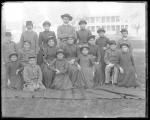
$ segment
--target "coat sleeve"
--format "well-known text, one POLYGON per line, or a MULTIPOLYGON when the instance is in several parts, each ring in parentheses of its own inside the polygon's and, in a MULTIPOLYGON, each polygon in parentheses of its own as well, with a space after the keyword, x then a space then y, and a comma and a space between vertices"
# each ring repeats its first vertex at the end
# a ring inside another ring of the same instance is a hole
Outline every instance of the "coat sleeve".
POLYGON ((73 38, 74 36, 76 40, 77 38, 77 36, 76 31, 74 27, 72 27, 73 34, 73 38))
POLYGON ((97 52, 96 50, 97 54, 96 52, 97 56, 97 62, 100 62, 101 60, 101 56, 99 47, 97 47, 97 52))
POLYGON ((38 40, 38 36, 36 32, 35 33, 34 37, 35 45, 35 50, 36 54, 38 54, 39 48, 38 40))
POLYGON ((109 54, 107 50, 104 55, 104 62, 107 64, 109 64, 109 54))
POLYGON ((41 31, 39 34, 38 44, 40 48, 42 45, 43 40, 41 31))
POLYGON ((62 31, 60 26, 58 26, 57 31, 57 35, 58 39, 64 38, 63 37, 62 31))
POLYGON ((8 63, 6 63, 6 79, 7 81, 10 77, 10 64, 8 63))
POLYGON ((88 30, 88 36, 92 35, 92 34, 90 30, 88 30))
POLYGON ((42 72, 40 67, 38 65, 37 69, 38 67, 38 73, 39 75, 38 82, 42 82, 42 72))
POLYGON ((29 77, 28 72, 28 68, 26 66, 23 71, 23 78, 25 82, 30 82, 31 80, 29 77))
POLYGON ((21 34, 20 43, 20 48, 24 47, 23 46, 24 40, 24 34, 23 36, 24 33, 21 34))

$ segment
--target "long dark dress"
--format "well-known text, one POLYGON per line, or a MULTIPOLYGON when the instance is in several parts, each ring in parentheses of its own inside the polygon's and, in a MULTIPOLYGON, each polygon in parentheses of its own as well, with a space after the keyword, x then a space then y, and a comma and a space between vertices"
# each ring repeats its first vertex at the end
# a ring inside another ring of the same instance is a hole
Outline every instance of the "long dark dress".
POLYGON ((39 41, 38 39, 40 49, 38 54, 37 57, 37 64, 41 66, 43 63, 43 48, 47 46, 47 42, 49 37, 52 36, 54 36, 55 37, 54 41, 57 43, 55 33, 52 31, 42 31, 44 32, 40 32, 39 35, 39 41))
POLYGON ((52 84, 52 88, 57 89, 63 90, 67 89, 71 89, 72 87, 72 83, 69 77, 68 70, 68 63, 65 59, 61 59, 61 60, 56 58, 52 63, 51 65, 51 69, 53 70, 57 69, 61 72, 59 74, 55 74, 55 76, 54 80, 52 84))
POLYGON ((9 78, 10 82, 9 88, 18 89, 18 90, 22 89, 23 81, 22 81, 20 72, 19 71, 17 75, 16 72, 19 68, 21 70, 23 68, 22 64, 18 61, 14 62, 11 62, 7 63, 6 67, 7 65, 6 69, 7 73, 6 71, 7 75, 6 73, 7 77, 7 81, 9 78))
POLYGON ((73 59, 75 60, 74 64, 70 64, 69 62, 69 66, 68 70, 69 76, 71 80, 74 87, 75 88, 84 87, 84 84, 81 83, 83 83, 83 79, 84 79, 82 76, 82 74, 80 70, 79 70, 77 66, 78 63, 77 62, 79 53, 80 55, 79 51, 79 47, 78 49, 77 45, 73 44, 72 45, 66 44, 63 49, 64 49, 64 50, 66 57, 66 58, 68 62, 73 59))
POLYGON ((86 84, 86 88, 92 88, 94 84, 93 77, 94 79, 94 75, 93 71, 94 73, 92 58, 94 58, 90 55, 86 55, 80 54, 78 58, 79 63, 81 67, 81 71, 82 71, 84 78, 85 76, 85 81, 84 81, 86 84))
POLYGON ((94 59, 93 62, 97 62, 100 64, 94 64, 95 73, 94 78, 94 85, 97 86, 102 85, 104 82, 104 78, 102 74, 101 62, 101 58, 100 51, 98 45, 90 45, 89 43, 89 49, 90 47, 89 54, 93 56, 94 59))
POLYGON ((107 43, 108 45, 110 40, 106 37, 105 36, 103 37, 99 37, 96 41, 96 43, 99 47, 100 52, 101 56, 101 60, 102 72, 103 77, 101 77, 105 79, 105 73, 104 70, 105 72, 105 67, 106 65, 104 61, 104 57, 105 51, 103 48, 103 47, 107 47, 107 43))
POLYGON ((43 80, 43 84, 44 84, 46 88, 51 88, 52 83, 54 78, 55 72, 49 68, 48 63, 50 66, 53 60, 54 60, 56 56, 56 52, 57 50, 56 46, 51 47, 49 46, 48 46, 43 50, 44 54, 43 52, 44 56, 44 62, 42 66, 43 80))
POLYGON ((129 53, 123 53, 123 51, 120 57, 120 66, 124 69, 124 73, 123 74, 119 74, 118 82, 118 86, 127 87, 138 87, 139 85, 137 82, 135 75, 135 66, 133 56, 132 57, 131 53, 127 52, 129 53))

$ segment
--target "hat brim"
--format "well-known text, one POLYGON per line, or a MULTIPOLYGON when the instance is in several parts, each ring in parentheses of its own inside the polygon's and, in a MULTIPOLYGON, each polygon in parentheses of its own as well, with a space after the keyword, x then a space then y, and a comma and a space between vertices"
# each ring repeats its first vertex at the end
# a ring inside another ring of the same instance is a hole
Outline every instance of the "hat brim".
POLYGON ((79 22, 79 25, 84 24, 85 24, 86 26, 87 22, 79 22))
POLYGON ((124 33, 122 32, 127 32, 128 34, 128 31, 126 30, 122 30, 119 32, 124 33))
POLYGON ((121 48, 124 46, 130 47, 129 46, 128 44, 121 44, 120 47, 121 48))
POLYGON ((70 21, 73 19, 72 16, 68 15, 61 15, 62 20, 64 17, 68 17, 70 21))
POLYGON ((107 31, 103 30, 97 30, 97 33, 104 32, 105 33, 107 31))
POLYGON ((17 53, 13 53, 9 55, 9 59, 10 58, 13 56, 19 57, 18 56, 18 54, 17 53))

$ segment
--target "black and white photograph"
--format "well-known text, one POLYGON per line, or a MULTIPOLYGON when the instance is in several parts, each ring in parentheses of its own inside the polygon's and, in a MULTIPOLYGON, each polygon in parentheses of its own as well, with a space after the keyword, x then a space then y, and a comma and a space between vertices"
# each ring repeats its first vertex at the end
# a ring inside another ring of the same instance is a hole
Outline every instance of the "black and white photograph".
POLYGON ((5 118, 11 117, 12 118, 143 118, 147 117, 147 81, 147 51, 148 43, 147 30, 148 25, 147 20, 148 15, 147 2, 142 1, 138 2, 110 1, 112 2, 84 1, 27 1, 17 1, 15 2, 3 2, 1 9, 1 66, 1 109, 2 117, 5 118))

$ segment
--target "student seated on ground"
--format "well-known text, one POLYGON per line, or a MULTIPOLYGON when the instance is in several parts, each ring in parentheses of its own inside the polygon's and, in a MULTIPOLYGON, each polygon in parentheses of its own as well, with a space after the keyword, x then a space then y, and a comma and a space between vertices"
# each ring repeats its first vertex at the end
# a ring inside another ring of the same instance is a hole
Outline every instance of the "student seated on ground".
POLYGON ((113 40, 109 42, 110 47, 111 48, 107 50, 104 57, 104 60, 106 64, 105 73, 105 84, 107 85, 111 83, 109 82, 112 81, 112 83, 112 84, 117 85, 117 82, 119 70, 120 70, 121 73, 123 71, 121 67, 119 66, 119 62, 120 52, 116 47, 116 42, 113 40), (112 80, 111 79, 111 74, 110 76, 111 71, 113 73, 112 76, 112 80))
POLYGON ((24 67, 23 74, 23 78, 25 83, 23 87, 23 90, 26 91, 31 91, 42 90, 46 89, 42 82, 42 73, 40 68, 39 65, 36 64, 36 57, 35 55, 31 55, 30 57, 29 55, 29 63, 28 65, 24 67))
POLYGON ((22 64, 19 62, 18 58, 18 54, 16 53, 12 53, 9 55, 10 63, 9 61, 6 65, 6 77, 8 88, 20 90, 22 89, 22 84, 23 82, 21 78, 21 74, 20 72, 23 68, 22 64))
POLYGON ((127 87, 139 87, 139 84, 137 82, 137 76, 135 66, 134 60, 132 54, 131 52, 130 54, 129 45, 128 43, 123 43, 120 45, 121 49, 120 64, 120 65, 123 69, 123 73, 121 74, 119 74, 118 82, 118 86, 127 87))
POLYGON ((52 62, 50 67, 54 72, 55 70, 55 76, 52 86, 53 89, 63 90, 67 89, 71 89, 72 87, 72 83, 69 77, 68 70, 69 65, 66 59, 64 58, 65 56, 63 49, 58 49, 57 51, 57 55, 56 55, 57 57, 54 61, 53 59, 53 64, 52 62))

